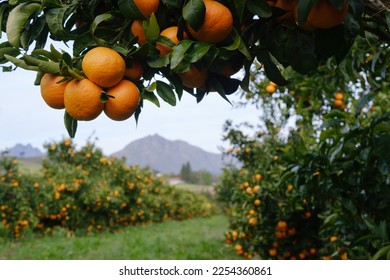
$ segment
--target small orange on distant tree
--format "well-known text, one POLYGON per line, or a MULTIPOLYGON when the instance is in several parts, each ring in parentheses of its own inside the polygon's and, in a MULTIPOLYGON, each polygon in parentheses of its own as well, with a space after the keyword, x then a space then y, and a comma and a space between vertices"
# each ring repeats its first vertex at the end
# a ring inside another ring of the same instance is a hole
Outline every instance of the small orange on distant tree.
POLYGON ((343 100, 343 93, 339 91, 339 93, 338 91, 335 95, 335 99, 338 100, 343 100))
POLYGON ((343 101, 339 99, 335 99, 333 103, 335 107, 337 107, 342 108, 343 106, 343 101))
POLYGON ((277 249, 276 248, 273 248, 269 249, 269 254, 271 257, 275 257, 277 254, 277 249))
POLYGON ((87 79, 79 80, 73 80, 69 82, 65 89, 64 96, 64 100, 65 108, 69 115, 71 115, 74 119, 79 120, 89 121, 94 119, 100 115, 103 110, 104 104, 100 102, 100 98, 102 93, 102 89, 94 83, 87 79))
POLYGON ((105 47, 95 47, 87 52, 83 59, 82 64, 82 68, 87 78, 96 84, 104 88, 108 88, 113 86, 121 81, 123 77, 125 72, 126 66, 125 62, 121 55, 115 51, 109 48, 105 47))
POLYGON ((274 93, 276 90, 276 86, 272 85, 273 84, 268 84, 265 88, 266 92, 270 94, 274 93))
POLYGON ((45 73, 42 78, 40 83, 40 87, 41 95, 44 100, 49 107, 56 109, 61 109, 65 108, 64 101, 64 93, 66 86, 68 82, 67 81, 59 82, 65 78, 63 77, 48 73, 45 73))

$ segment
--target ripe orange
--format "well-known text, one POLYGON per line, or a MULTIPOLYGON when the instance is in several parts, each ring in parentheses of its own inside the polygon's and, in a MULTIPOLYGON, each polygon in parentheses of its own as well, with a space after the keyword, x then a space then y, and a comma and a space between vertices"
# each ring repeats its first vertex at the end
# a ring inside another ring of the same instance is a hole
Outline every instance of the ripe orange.
POLYGON ((133 0, 135 5, 136 5, 142 14, 146 17, 150 17, 152 13, 156 13, 158 9, 160 2, 160 0, 133 0))
POLYGON ((41 96, 49 107, 56 109, 61 109, 65 108, 64 101, 64 94, 65 88, 68 83, 67 81, 59 83, 64 77, 48 73, 45 73, 41 80, 40 85, 41 96))
POLYGON ((259 199, 257 199, 254 201, 254 205, 259 206, 261 205, 261 200, 259 199))
POLYGON ((271 248, 273 249, 269 249, 269 254, 271 257, 275 257, 277 254, 277 249, 275 248, 271 248))
POLYGON ((274 93, 276 90, 276 86, 275 86, 272 84, 268 84, 265 88, 266 92, 270 94, 274 93))
POLYGON ((146 36, 144 32, 143 26, 143 22, 140 20, 134 20, 132 24, 131 25, 131 31, 133 35, 133 36, 138 37, 138 41, 139 45, 143 45, 147 40, 146 36))
POLYGON ((201 68, 196 67, 198 66, 192 65, 188 71, 181 73, 178 74, 182 81, 184 86, 188 87, 189 88, 204 88, 208 77, 208 74, 206 70, 207 69, 201 68))
POLYGON ((343 100, 343 93, 341 92, 336 92, 335 97, 336 100, 343 100))
POLYGON ((113 87, 107 90, 107 94, 109 95, 108 101, 104 105, 104 111, 107 116, 112 119, 117 121, 121 121, 130 118, 138 107, 140 100, 140 94, 138 89, 135 84, 127 80, 123 80, 113 87))
POLYGON ((279 221, 277 224, 277 229, 280 230, 286 230, 287 228, 287 223, 284 221, 279 221))
MULTIPOLYGON (((177 26, 171 26, 161 31, 160 36, 163 36, 169 39, 176 45, 179 43, 179 39, 177 38, 178 28, 177 26)), ((158 43, 157 42, 156 47, 160 52, 161 55, 165 55, 169 53, 172 49, 172 47, 158 43)), ((185 32, 183 35, 184 40, 188 38, 188 36, 185 32)))
POLYGON ((82 62, 82 68, 87 78, 96 84, 104 88, 108 88, 113 86, 122 80, 125 72, 126 67, 124 59, 115 51, 109 48, 105 47, 95 47, 87 52, 82 62))
POLYGON ((205 1, 206 11, 204 21, 200 29, 196 31, 187 23, 187 27, 191 35, 197 40, 213 44, 220 42, 227 38, 231 32, 233 28, 233 18, 232 14, 228 8, 222 4, 216 1, 205 1))
MULTIPOLYGON (((330 0, 318 0, 311 10, 309 14, 306 22, 303 27, 308 29, 317 28, 328 29, 336 26, 343 22, 347 14, 348 10, 348 0, 344 0, 344 4, 342 8, 338 9, 331 4, 330 0)), ((294 11, 295 20, 298 22, 298 11, 296 3, 294 11)))
POLYGON ((65 89, 64 97, 65 109, 74 119, 79 120, 83 120, 87 121, 92 120, 99 116, 103 110, 104 104, 100 102, 100 98, 102 91, 102 89, 94 83, 87 79, 79 80, 73 80, 69 82, 65 89))
POLYGON ((339 108, 343 107, 343 101, 339 99, 335 99, 334 102, 333 101, 335 107, 339 107, 339 108))
POLYGON ((125 77, 126 77, 134 81, 136 81, 140 80, 143 74, 144 70, 142 65, 138 60, 134 59, 130 60, 125 71, 125 77))

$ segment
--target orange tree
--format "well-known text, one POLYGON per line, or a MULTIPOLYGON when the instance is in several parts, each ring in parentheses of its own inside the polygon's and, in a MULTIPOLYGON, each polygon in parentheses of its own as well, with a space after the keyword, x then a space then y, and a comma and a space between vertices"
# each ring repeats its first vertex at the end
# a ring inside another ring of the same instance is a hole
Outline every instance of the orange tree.
POLYGON ((264 111, 264 123, 255 129, 253 135, 244 133, 248 128, 243 125, 235 127, 229 121, 225 129, 225 138, 233 146, 225 152, 235 156, 243 165, 239 168, 227 168, 218 187, 219 197, 223 200, 231 220, 230 230, 226 234, 226 242, 235 245, 237 252, 249 258, 259 254, 261 258, 278 259, 373 259, 390 257, 389 180, 390 155, 386 148, 390 142, 389 83, 387 76, 390 70, 387 62, 390 54, 386 43, 377 42, 377 37, 368 36, 357 39, 349 54, 337 68, 331 62, 319 67, 316 73, 304 76, 293 72, 284 73, 293 81, 286 87, 277 87, 266 80, 259 82, 265 74, 255 70, 250 91, 242 94, 264 111), (295 119, 295 126, 286 134, 289 120, 295 119), (270 85, 276 88, 267 91, 270 85))
POLYGON ((201 195, 171 187, 166 183, 164 178, 158 178, 148 169, 142 169, 137 166, 127 167, 122 160, 106 156, 92 143, 88 143, 78 150, 69 138, 62 141, 46 144, 47 156, 43 162, 42 174, 32 175, 22 173, 16 160, 9 158, 1 158, 0 163, 0 238, 4 237, 22 238, 32 233, 51 234, 59 230, 78 235, 92 232, 111 231, 125 226, 161 222, 168 220, 182 220, 196 217, 209 216, 218 212, 217 207, 208 199, 201 195))
MULTIPOLYGON (((174 106, 185 91, 195 96, 199 103, 209 92, 216 91, 225 99, 239 88, 249 89, 250 66, 255 62, 265 69, 265 75, 277 85, 286 85, 287 79, 280 73, 284 69, 292 69, 303 74, 314 71, 330 57, 335 57, 338 62, 342 61, 357 35, 365 31, 375 34, 382 40, 389 41, 388 18, 388 7, 380 1, 356 0, 247 0, 243 1, 223 0, 219 1, 187 0, 172 1, 168 0, 141 1, 129 0, 110 1, 96 0, 90 1, 78 0, 38 0, 24 1, 0 1, 0 18, 1 30, 6 33, 7 41, 0 44, 0 59, 4 70, 13 70, 14 66, 39 73, 34 84, 39 84, 44 72, 60 76, 62 81, 89 79, 98 84, 95 90, 101 91, 100 103, 105 103, 112 97, 108 92, 109 88, 124 79, 131 80, 139 89, 141 96, 135 114, 137 120, 145 99, 159 106, 161 100, 174 106), (48 39, 67 42, 72 48, 72 54, 56 50, 53 45, 46 48, 48 39), (123 68, 131 68, 135 61, 139 61, 142 75, 132 80, 123 68), (230 77, 240 69, 245 69, 242 80, 230 77), (85 62, 95 47, 101 47, 92 61, 85 62), (118 54, 110 57, 108 49, 112 50, 118 54), (166 30, 174 30, 176 34, 167 35, 166 30)), ((65 107, 65 125, 71 137, 75 135, 77 124, 80 115, 65 107)), ((126 115, 131 115, 135 105, 128 105, 126 115)), ((79 108, 83 109, 86 102, 80 97, 79 108)))

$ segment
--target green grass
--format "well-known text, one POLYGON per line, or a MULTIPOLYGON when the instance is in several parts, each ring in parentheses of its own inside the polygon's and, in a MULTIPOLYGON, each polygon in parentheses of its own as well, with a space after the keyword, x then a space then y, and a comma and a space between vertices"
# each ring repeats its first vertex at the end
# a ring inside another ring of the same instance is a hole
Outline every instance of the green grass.
POLYGON ((223 243, 223 234, 229 224, 226 217, 220 215, 207 218, 201 218, 179 222, 173 221, 141 227, 128 227, 121 232, 111 233, 104 233, 81 237, 63 237, 59 236, 30 239, 0 244, 0 259, 35 259, 39 260, 58 259, 77 260, 81 259, 100 260, 119 260, 123 259, 142 260, 158 260, 175 259, 186 260, 201 259, 205 260, 222 259, 239 259, 233 248, 223 243))
POLYGON ((215 193, 214 187, 209 185, 205 185, 189 184, 185 183, 183 184, 178 184, 174 186, 176 188, 189 191, 200 194, 209 194, 213 196, 215 193))

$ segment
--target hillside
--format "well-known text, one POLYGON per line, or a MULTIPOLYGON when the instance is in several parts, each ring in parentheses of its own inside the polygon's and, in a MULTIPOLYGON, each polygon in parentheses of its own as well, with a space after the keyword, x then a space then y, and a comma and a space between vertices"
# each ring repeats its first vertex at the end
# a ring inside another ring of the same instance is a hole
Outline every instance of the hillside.
POLYGON ((30 144, 26 144, 26 145, 18 143, 19 144, 17 144, 11 148, 7 149, 4 151, 0 151, 1 154, 4 153, 4 155, 8 157, 27 158, 36 158, 43 157, 44 153, 38 148, 34 147, 30 144))
POLYGON ((214 174, 220 174, 222 169, 223 164, 222 155, 220 154, 207 152, 182 140, 176 140, 172 141, 164 138, 156 134, 155 135, 149 136, 133 141, 121 150, 113 154, 113 156, 126 158, 126 164, 133 165, 139 165, 143 167, 149 167, 157 171, 164 173, 179 173, 183 164, 189 161, 193 171, 206 170, 214 174))

